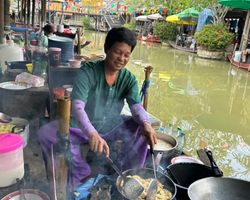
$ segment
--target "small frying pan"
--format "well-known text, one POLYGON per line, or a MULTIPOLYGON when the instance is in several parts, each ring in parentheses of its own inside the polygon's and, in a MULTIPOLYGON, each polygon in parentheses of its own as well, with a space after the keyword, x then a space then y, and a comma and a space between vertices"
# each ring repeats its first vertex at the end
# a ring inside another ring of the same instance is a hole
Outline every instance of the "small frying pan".
POLYGON ((221 178, 215 177, 209 177, 197 181, 193 183, 192 183, 188 189, 188 195, 191 200, 237 200, 249 200, 250 198, 250 182, 238 179, 231 178, 225 177, 221 178))

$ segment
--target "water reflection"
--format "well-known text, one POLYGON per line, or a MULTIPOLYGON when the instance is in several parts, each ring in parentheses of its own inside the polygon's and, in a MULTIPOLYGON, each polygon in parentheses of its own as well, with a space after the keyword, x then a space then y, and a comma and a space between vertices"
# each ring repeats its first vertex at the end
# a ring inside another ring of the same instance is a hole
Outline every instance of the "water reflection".
MULTIPOLYGON (((250 129, 250 88, 249 73, 238 69, 232 66, 228 62, 205 60, 199 58, 194 54, 177 51, 169 47, 165 47, 155 43, 138 42, 138 44, 134 51, 130 62, 127 67, 130 70, 136 75, 140 84, 144 81, 143 64, 151 63, 154 68, 151 80, 149 103, 149 112, 156 116, 163 122, 164 126, 171 122, 175 124, 175 129, 179 125, 187 135, 187 144, 185 150, 192 156, 197 157, 196 150, 200 148, 202 144, 206 144, 205 147, 209 148, 214 152, 216 160, 226 176, 242 178, 250 181, 250 135, 248 134, 250 129)), ((89 46, 83 49, 83 53, 87 54, 96 53, 103 54, 103 45, 106 34, 96 34, 93 32, 85 32, 86 38, 93 41, 89 46)))

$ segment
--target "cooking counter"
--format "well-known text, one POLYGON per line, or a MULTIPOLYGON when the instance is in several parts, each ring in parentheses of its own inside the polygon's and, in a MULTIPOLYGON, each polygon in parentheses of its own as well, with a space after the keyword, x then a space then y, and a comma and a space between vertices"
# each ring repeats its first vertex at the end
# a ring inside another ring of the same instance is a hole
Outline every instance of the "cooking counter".
MULTIPOLYGON (((47 82, 43 87, 33 88, 28 89, 24 90, 15 91, 11 90, 0 89, 0 103, 2 112, 12 117, 19 117, 27 119, 27 120, 37 118, 44 117, 45 115, 46 97, 50 96, 49 95, 49 88, 47 82)), ((2 77, 0 82, 15 81, 15 77, 4 74, 2 77)))

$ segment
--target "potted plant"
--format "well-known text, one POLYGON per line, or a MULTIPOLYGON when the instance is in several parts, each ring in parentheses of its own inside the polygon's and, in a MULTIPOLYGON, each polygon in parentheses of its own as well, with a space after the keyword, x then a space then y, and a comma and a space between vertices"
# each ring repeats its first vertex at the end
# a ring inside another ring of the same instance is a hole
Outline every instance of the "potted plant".
POLYGON ((216 25, 210 24, 208 25, 204 25, 201 30, 195 33, 195 37, 196 43, 198 47, 198 53, 197 51, 198 56, 207 58, 222 59, 223 56, 224 58, 224 52, 226 51, 226 47, 232 42, 235 36, 231 33, 229 33, 228 28, 223 24, 216 25))
POLYGON ((154 35, 156 35, 162 42, 164 44, 168 41, 174 41, 176 40, 177 30, 178 25, 173 23, 163 22, 155 22, 153 25, 154 31, 154 35))

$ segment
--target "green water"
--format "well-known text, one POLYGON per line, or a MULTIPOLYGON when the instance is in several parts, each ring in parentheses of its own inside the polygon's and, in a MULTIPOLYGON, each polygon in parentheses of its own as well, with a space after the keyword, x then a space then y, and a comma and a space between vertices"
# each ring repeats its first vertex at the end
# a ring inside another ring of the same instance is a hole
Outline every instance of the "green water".
MULTIPOLYGON (((223 171, 225 176, 236 177, 250 181, 250 136, 249 132, 250 128, 250 75, 244 70, 238 69, 232 66, 227 62, 206 60, 197 57, 197 55, 178 51, 170 47, 165 47, 160 44, 148 43, 138 43, 133 53, 127 68, 136 75, 140 84, 144 81, 144 74, 143 67, 140 63, 145 64, 149 63, 155 68, 152 73, 150 86, 148 111, 162 121, 164 127, 171 123, 175 124, 174 128, 181 127, 186 134, 186 146, 184 150, 190 155, 197 157, 196 149, 200 149, 204 141, 205 147, 212 150, 219 166, 223 171)), ((83 54, 99 53, 103 54, 103 46, 106 34, 85 31, 84 33, 87 40, 92 40, 91 44, 83 49, 83 54)))

